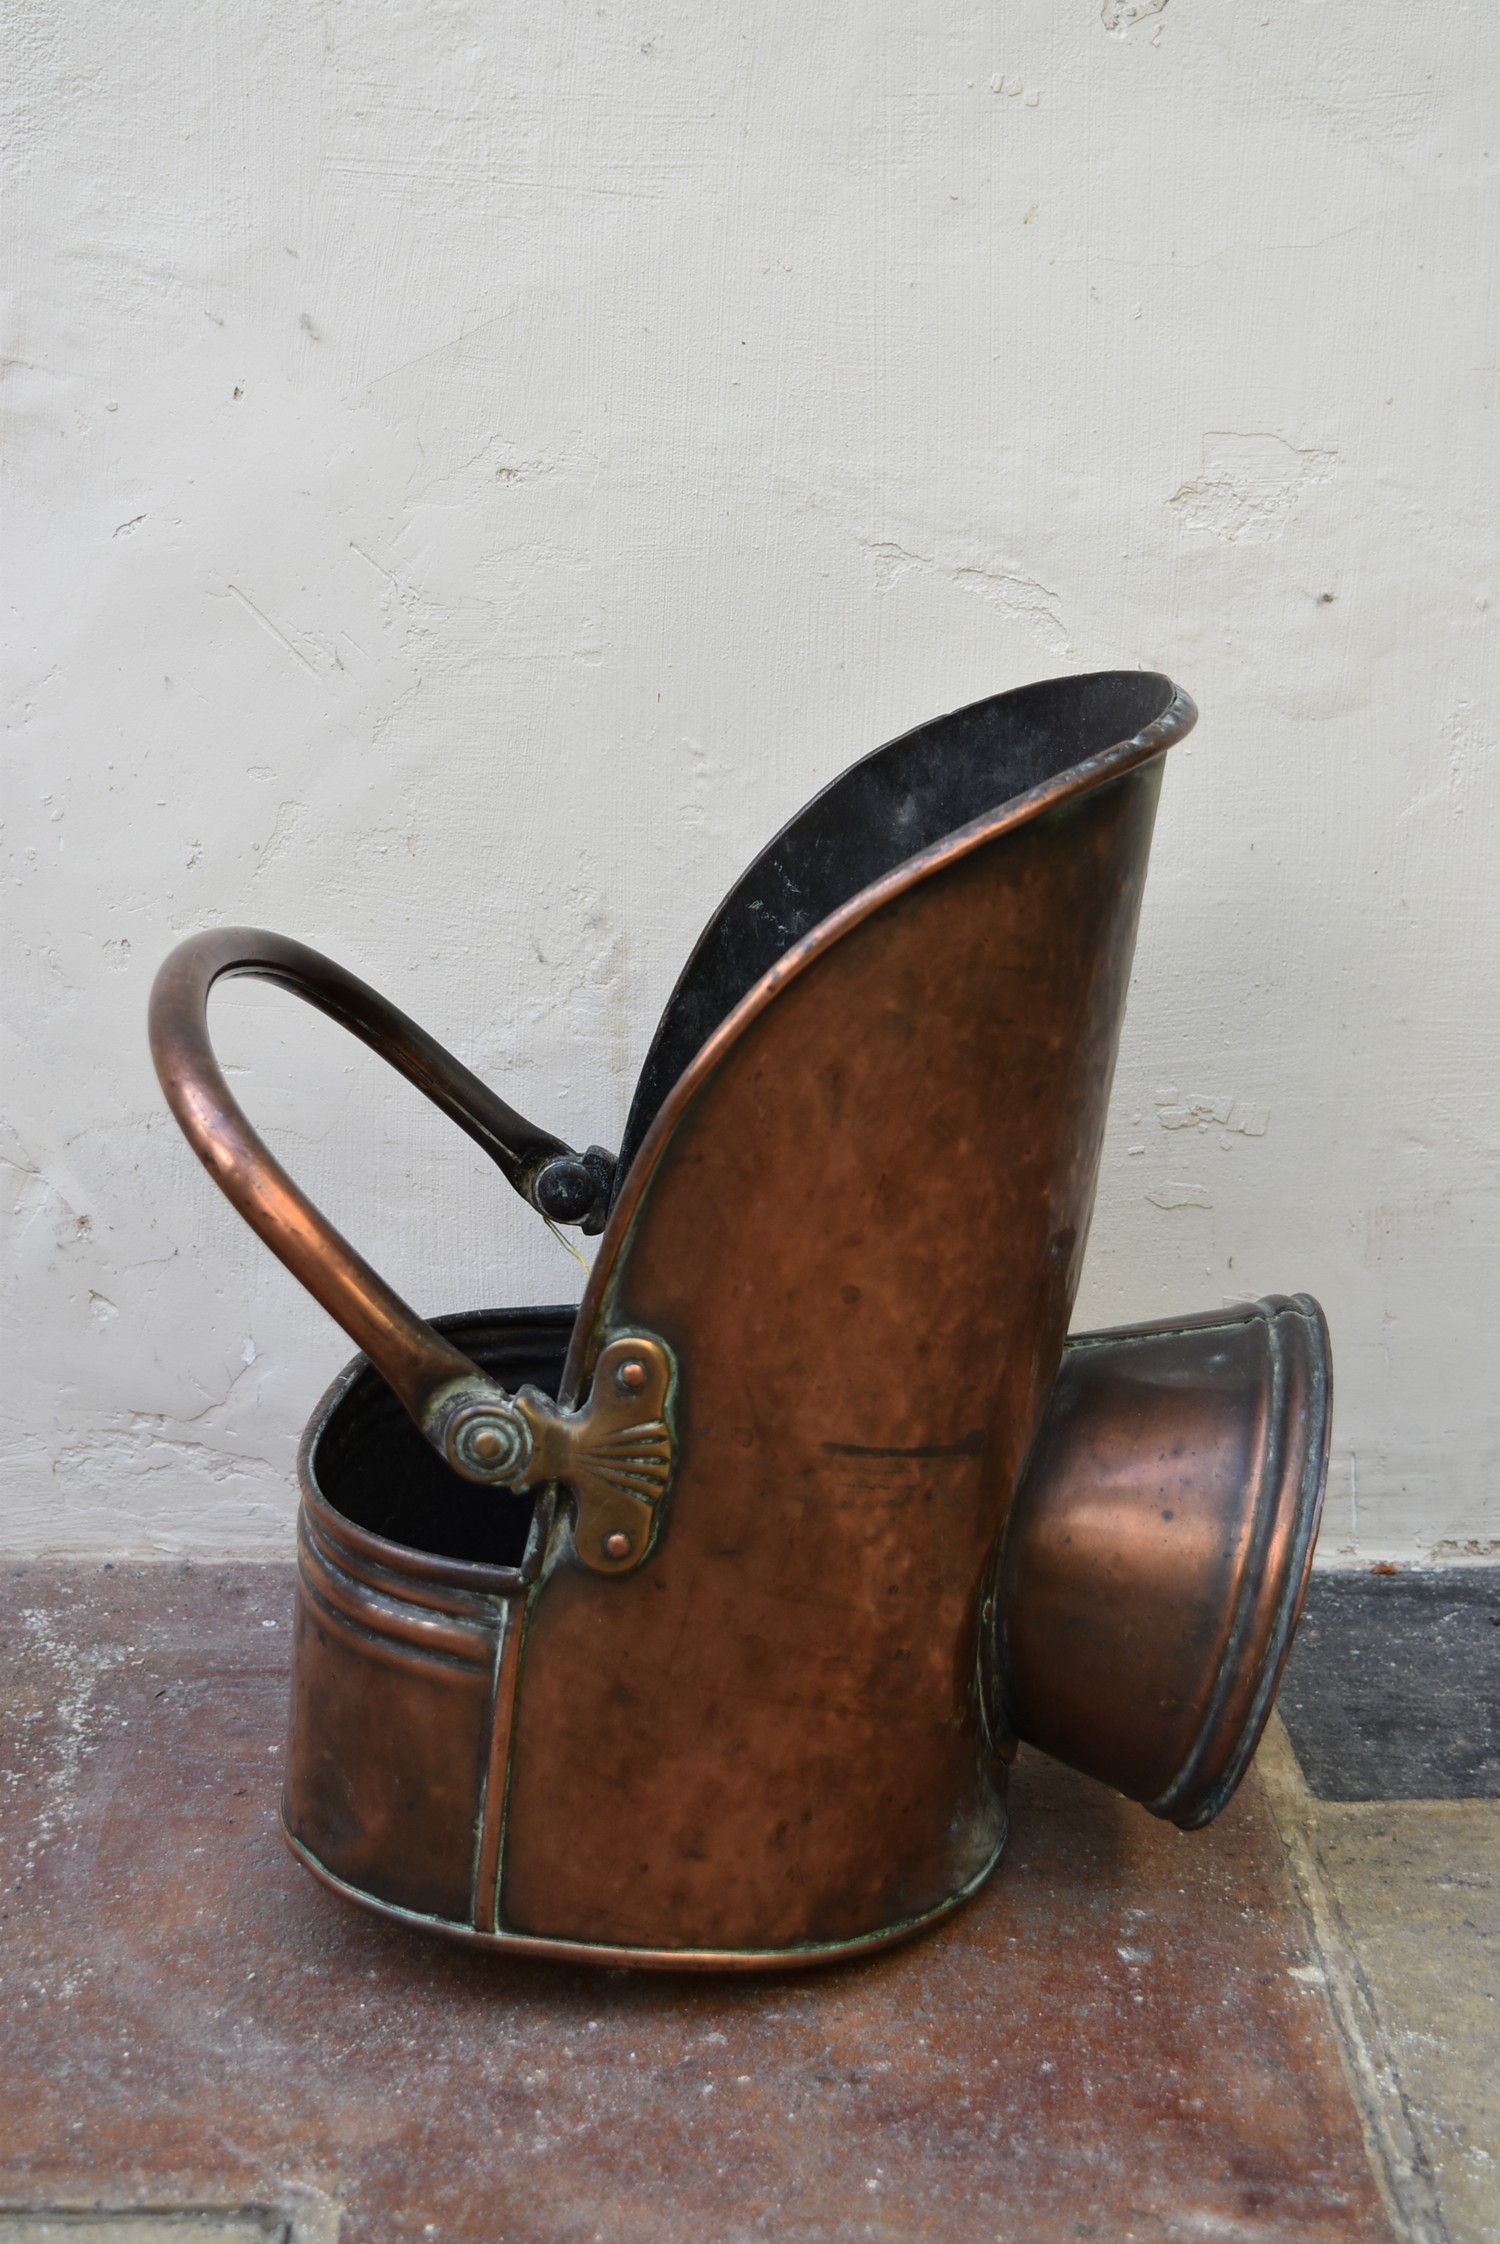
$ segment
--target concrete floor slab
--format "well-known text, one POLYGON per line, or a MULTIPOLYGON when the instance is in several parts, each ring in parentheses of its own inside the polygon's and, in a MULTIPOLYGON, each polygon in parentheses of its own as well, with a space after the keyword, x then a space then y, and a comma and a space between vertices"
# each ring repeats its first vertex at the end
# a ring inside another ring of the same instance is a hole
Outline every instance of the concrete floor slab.
POLYGON ((5 1955, 0 2031, 0 2191, 13 2206, 280 2205, 299 2187, 343 2208, 341 2244, 1206 2244, 1391 2244, 1309 1936, 1256 1781, 1210 1831, 1186 1836, 1035 1755, 1018 1765, 1010 1852, 979 1901, 938 1931, 886 1955, 819 1974, 732 1983, 565 1969, 480 1955, 363 1915, 326 1894, 289 1860, 274 1827, 291 1599, 289 1568, 28 1567, 5 1576, 0 1703, 11 1806, 0 1833, 5 1955))
POLYGON ((1345 1935, 1363 1970, 1383 2037, 1438 2185, 1439 2200, 1452 2244, 1500 2244, 1500 1804, 1471 1802, 1319 1808, 1320 1867, 1338 1903, 1345 1935))
POLYGON ((1372 2158, 1400 2233, 1412 2244, 1500 2244, 1500 1801, 1331 1803, 1316 1799, 1306 1785, 1283 1726, 1274 1718, 1256 1761, 1309 1916, 1314 1948, 1336 2014, 1372 2158))

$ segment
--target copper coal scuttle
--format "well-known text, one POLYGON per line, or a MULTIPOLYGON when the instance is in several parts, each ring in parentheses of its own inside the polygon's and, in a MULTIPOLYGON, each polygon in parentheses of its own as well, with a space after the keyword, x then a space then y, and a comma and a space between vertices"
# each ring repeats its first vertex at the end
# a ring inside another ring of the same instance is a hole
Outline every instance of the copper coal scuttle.
POLYGON ((1300 1608, 1326 1473, 1330 1372, 1324 1320, 1305 1295, 1069 1339, 1164 755, 1194 723, 1192 702, 1161 675, 1117 672, 1031 685, 936 719, 854 764, 775 837, 719 908, 689 959, 647 1056, 618 1155, 574 1151, 522 1118, 374 990, 292 940, 224 929, 182 943, 157 978, 151 1032, 163 1088, 190 1143, 241 1214, 363 1350, 316 1410, 301 1450, 300 1573, 283 1823, 296 1856, 334 1889, 392 1917, 518 1953, 636 1965, 746 1969, 818 1962, 897 1940, 952 1911, 988 1877, 1004 1848, 1008 1764, 1021 1738, 1191 1829, 1214 1818, 1237 1785, 1265 1721, 1300 1608), (539 1214, 602 1236, 579 1307, 484 1309, 425 1323, 328 1224, 253 1133, 214 1059, 205 1022, 210 987, 230 974, 278 982, 359 1035, 471 1135, 539 1214))

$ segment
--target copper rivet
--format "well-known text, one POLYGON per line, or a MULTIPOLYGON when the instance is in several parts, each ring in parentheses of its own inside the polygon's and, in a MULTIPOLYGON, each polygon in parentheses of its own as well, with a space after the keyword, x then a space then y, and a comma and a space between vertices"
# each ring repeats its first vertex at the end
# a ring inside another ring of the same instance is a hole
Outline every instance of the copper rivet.
POLYGON ((474 1455, 481 1460, 487 1461, 498 1455, 502 1446, 499 1434, 492 1428, 484 1428, 475 1434, 471 1445, 474 1455))
POLYGON ((637 1390, 643 1387, 646 1381, 646 1371, 644 1365, 634 1359, 624 1363, 619 1370, 618 1377, 620 1385, 626 1389, 637 1390))
POLYGON ((631 1538, 626 1532, 617 1530, 605 1537, 603 1547, 605 1555, 616 1560, 623 1559, 629 1555, 632 1547, 631 1538))

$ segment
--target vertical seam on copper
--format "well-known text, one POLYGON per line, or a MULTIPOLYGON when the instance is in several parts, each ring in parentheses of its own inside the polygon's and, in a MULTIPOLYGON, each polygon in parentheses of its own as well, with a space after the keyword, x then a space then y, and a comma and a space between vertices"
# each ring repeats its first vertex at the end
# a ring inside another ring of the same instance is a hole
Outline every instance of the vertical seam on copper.
POLYGON ((517 1659, 521 1633, 521 1617, 516 1608, 519 1600, 504 1601, 494 1665, 485 1769, 481 1797, 470 1917, 476 1931, 493 1934, 496 1929, 501 1843, 517 1680, 517 1659))

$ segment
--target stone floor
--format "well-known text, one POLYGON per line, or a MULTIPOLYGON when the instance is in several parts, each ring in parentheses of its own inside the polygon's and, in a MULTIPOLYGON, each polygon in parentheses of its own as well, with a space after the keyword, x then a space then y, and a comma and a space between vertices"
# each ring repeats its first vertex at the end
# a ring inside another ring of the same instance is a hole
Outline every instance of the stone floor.
POLYGON ((1460 1572, 1316 1577, 1282 1695, 1283 1719, 1257 1760, 1319 1947, 1377 2171, 1412 2244, 1500 2244, 1500 1571, 1472 1568, 1460 1572))
MULTIPOLYGON (((980 1900, 942 1929, 887 1956, 816 1975, 731 1983, 523 1965, 468 1952, 365 1916, 318 1889, 281 1848, 274 1821, 291 1591, 282 1567, 29 1566, 0 1578, 0 1765, 7 1806, 0 1828, 0 2244, 249 2244, 855 2244, 1344 2244, 1491 2244, 1497 2229, 1494 2036, 1495 1804, 1319 1800, 1279 1731, 1230 1811, 1206 1833, 1183 1835, 1035 1755, 1019 1763, 1008 1857, 980 1900)), ((1312 1702, 1323 1619, 1315 1602, 1305 1673, 1289 1694, 1294 1737, 1312 1702)))

